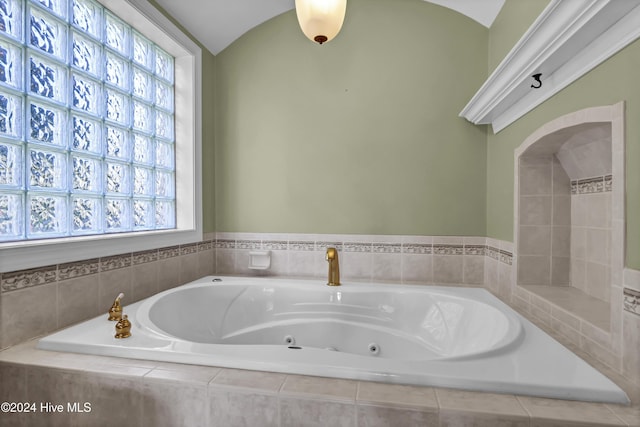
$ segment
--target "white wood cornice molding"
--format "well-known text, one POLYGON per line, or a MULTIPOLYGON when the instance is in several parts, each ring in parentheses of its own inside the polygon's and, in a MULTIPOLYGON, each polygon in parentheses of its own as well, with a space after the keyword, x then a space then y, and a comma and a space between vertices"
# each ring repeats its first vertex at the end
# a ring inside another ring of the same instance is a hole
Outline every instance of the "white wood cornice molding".
POLYGON ((461 112, 460 116, 475 124, 491 124, 495 134, 515 121, 635 40, 640 36, 640 0, 552 0, 537 19, 503 60, 461 112), (531 87, 540 85, 531 76, 542 73, 540 88, 531 87))

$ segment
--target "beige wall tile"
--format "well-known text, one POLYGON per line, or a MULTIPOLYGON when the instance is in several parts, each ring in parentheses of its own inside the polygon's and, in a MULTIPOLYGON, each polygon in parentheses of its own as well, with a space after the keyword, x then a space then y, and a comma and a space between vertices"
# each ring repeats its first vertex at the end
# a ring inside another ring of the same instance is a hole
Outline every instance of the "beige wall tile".
POLYGON ((464 278, 463 275, 464 270, 463 257, 458 255, 433 255, 433 279, 434 283, 463 283, 464 278))
POLYGON ((113 302, 119 293, 124 293, 124 297, 122 301, 124 305, 129 304, 133 302, 132 285, 132 272, 131 267, 127 267, 123 268, 119 268, 99 273, 99 293, 98 302, 99 310, 103 310, 107 313, 113 302))
POLYGON ((365 252, 343 252, 339 254, 339 261, 341 277, 344 280, 354 279, 359 280, 371 280, 372 276, 373 260, 373 254, 365 252))
POLYGON ((552 193, 552 166, 551 159, 550 156, 544 164, 532 165, 522 165, 520 168, 520 180, 519 182, 521 195, 548 195, 552 193))
POLYGON ((180 263, 180 283, 183 284, 191 282, 199 278, 199 266, 198 261, 199 261, 197 252, 190 254, 182 255, 179 257, 180 263))
POLYGON ((431 254, 408 254, 406 253, 402 255, 402 279, 404 283, 418 282, 421 283, 433 283, 433 258, 431 254))
POLYGON ((518 256, 518 283, 525 285, 529 284, 534 285, 550 285, 551 273, 550 256, 518 256))
POLYGON ((520 196, 520 202, 519 217, 520 225, 551 225, 552 201, 552 196, 520 196))
POLYGON ((13 292, 3 293, 1 301, 2 309, 0 327, 2 331, 2 348, 19 343, 28 339, 51 332, 57 329, 57 282, 18 290, 13 292))
POLYGON ((142 424, 138 424, 147 427, 180 427, 205 426, 209 425, 209 418, 207 390, 206 384, 197 385, 145 377, 142 393, 142 424))
POLYGON ((356 381, 340 379, 317 377, 294 375, 288 375, 281 389, 281 395, 317 397, 329 398, 336 400, 354 401, 356 397, 357 385, 356 381))
POLYGON ((640 386, 640 316, 624 311, 623 314, 623 364, 622 368, 624 375, 640 386))
POLYGON ((532 426, 555 425, 561 426, 576 425, 580 422, 589 423, 584 425, 622 425, 617 417, 603 404, 597 404, 581 402, 576 402, 519 396, 517 398, 531 416, 532 420, 532 426))
POLYGON ((372 253, 372 280, 375 282, 400 282, 402 278, 401 274, 402 270, 401 262, 402 260, 402 254, 396 253, 372 253))
POLYGON ((277 393, 280 389, 286 378, 285 374, 267 372, 243 370, 231 369, 222 369, 218 375, 214 379, 211 383, 211 387, 219 387, 224 386, 249 389, 254 390, 258 390, 262 393, 268 392, 273 393, 277 393))
POLYGON ((131 301, 138 301, 155 294, 159 291, 158 280, 158 263, 164 261, 155 261, 151 262, 145 263, 132 266, 132 297, 131 301))
POLYGON ((180 277, 180 262, 179 257, 172 257, 158 261, 158 291, 163 291, 179 285, 180 277))
POLYGON ((392 406, 410 407, 418 410, 437 412, 438 406, 435 390, 431 388, 381 383, 365 381, 358 382, 357 398, 358 404, 365 404, 378 405, 387 407, 392 406))
POLYGON ((470 255, 464 255, 463 258, 463 283, 468 284, 480 285, 483 284, 484 276, 484 256, 470 255))
POLYGON ((341 403, 333 401, 298 399, 286 397, 280 399, 279 403, 280 415, 280 425, 283 427, 324 427, 328 426, 337 427, 351 427, 354 425, 356 416, 356 406, 352 403, 341 403))
POLYGON ((257 426, 274 427, 279 425, 278 408, 278 401, 277 396, 226 390, 211 390, 209 397, 209 412, 210 426, 214 427, 239 426, 257 426))
POLYGON ((62 328, 78 322, 86 320, 99 315, 103 311, 99 305, 99 282, 97 273, 72 279, 62 281, 58 283, 58 327, 62 328))
POLYGON ((552 228, 548 226, 520 226, 519 235, 519 255, 549 255, 552 248, 551 242, 552 232, 552 228))
POLYGON ((438 412, 426 412, 408 409, 393 408, 375 405, 359 404, 357 407, 357 427, 386 427, 390 426, 399 427, 434 426, 438 425, 438 412))

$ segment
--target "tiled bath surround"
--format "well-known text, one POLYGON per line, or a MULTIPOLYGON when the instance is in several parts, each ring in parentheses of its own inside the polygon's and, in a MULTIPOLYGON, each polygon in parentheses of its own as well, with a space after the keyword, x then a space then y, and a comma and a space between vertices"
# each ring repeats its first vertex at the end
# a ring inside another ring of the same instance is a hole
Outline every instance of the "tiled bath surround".
POLYGON ((334 246, 339 250, 341 279, 346 280, 428 284, 432 283, 461 284, 482 286, 485 282, 485 262, 487 255, 511 264, 512 252, 510 244, 489 246, 485 237, 381 236, 351 235, 271 234, 231 233, 217 233, 216 248, 216 272, 220 274, 241 275, 251 274, 325 278, 327 274, 327 266, 323 256, 327 247, 334 246), (249 269, 249 253, 253 250, 269 250, 271 254, 271 268, 263 272, 249 269))
POLYGON ((199 243, 162 248, 70 263, 0 274, 0 348, 4 348, 96 316, 106 312, 117 295, 122 291, 125 295, 122 304, 132 303, 161 291, 189 282, 205 275, 214 274, 214 234, 199 243))
MULTIPOLYGON (((629 408, 617 406, 425 388, 203 367, 39 351, 29 342, 0 353, 0 382, 9 386, 11 399, 44 400, 94 401, 93 415, 55 416, 63 424, 74 420, 86 425, 98 425, 114 411, 139 425, 174 425, 191 419, 191 425, 251 425, 258 420, 263 425, 316 425, 313 420, 347 426, 408 425, 474 426, 513 425, 589 425, 640 426, 639 392, 636 384, 624 384, 627 379, 640 378, 638 358, 640 315, 635 314, 634 291, 640 292, 640 272, 625 270, 625 332, 626 352, 632 355, 611 364, 605 341, 598 344, 603 332, 578 321, 553 305, 548 306, 512 282, 513 244, 488 238, 296 235, 221 233, 207 236, 203 243, 86 261, 28 272, 4 273, 1 300, 23 293, 58 286, 52 297, 60 307, 65 297, 72 301, 48 318, 52 329, 104 313, 119 288, 106 286, 106 282, 123 280, 137 300, 154 291, 152 281, 157 280, 157 291, 194 279, 193 267, 201 275, 213 273, 216 261, 219 274, 267 274, 307 276, 324 279, 327 271, 323 250, 330 245, 340 248, 341 271, 345 280, 399 281, 406 283, 461 283, 457 279, 467 280, 467 285, 484 285, 572 350, 624 386, 636 406, 629 408), (272 250, 274 268, 265 272, 248 270, 248 252, 253 249, 272 250), (88 299, 81 296, 86 287, 91 290, 89 301, 100 299, 102 285, 106 308, 93 303, 91 312, 81 312, 88 299), (73 280, 87 280, 65 290, 73 280), (388 255, 390 260, 375 268, 388 255), (108 400, 103 400, 104 393, 112 394, 108 400), (435 268, 441 262, 450 267, 435 268), (628 378, 615 374, 622 370, 628 378), (454 267, 463 271, 449 273, 454 267)), ((54 418, 42 417, 21 420, 17 425, 48 425, 54 418)), ((28 302, 46 311, 50 305, 43 294, 37 293, 28 302)), ((17 317, 29 317, 24 298, 17 317)), ((33 336, 47 333, 26 323, 33 336)))
MULTIPOLYGON (((481 393, 439 388, 421 387, 339 379, 177 364, 43 351, 35 349, 33 340, 0 353, 0 381, 6 388, 5 400, 19 402, 90 402, 92 411, 88 413, 24 414, 0 413, 0 425, 16 426, 65 425, 104 426, 107 419, 112 425, 161 426, 310 426, 380 427, 387 426, 493 427, 498 426, 531 427, 570 426, 577 427, 640 426, 640 407, 557 400, 503 394, 481 393)), ((632 399, 637 402, 639 391, 614 374, 608 373, 626 389, 632 399)))

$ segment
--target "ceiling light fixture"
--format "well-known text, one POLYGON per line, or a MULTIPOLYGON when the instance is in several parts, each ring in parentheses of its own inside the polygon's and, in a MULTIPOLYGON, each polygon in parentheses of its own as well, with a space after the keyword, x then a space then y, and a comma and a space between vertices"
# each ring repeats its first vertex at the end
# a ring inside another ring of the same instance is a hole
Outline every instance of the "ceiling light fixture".
POLYGON ((296 12, 299 24, 304 34, 311 40, 320 44, 330 41, 338 34, 342 26, 345 16, 347 0, 295 0, 296 12))

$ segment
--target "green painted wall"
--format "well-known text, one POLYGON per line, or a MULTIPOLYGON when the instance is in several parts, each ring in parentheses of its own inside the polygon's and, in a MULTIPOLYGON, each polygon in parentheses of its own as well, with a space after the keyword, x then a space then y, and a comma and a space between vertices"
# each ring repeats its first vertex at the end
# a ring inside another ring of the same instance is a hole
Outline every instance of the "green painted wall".
POLYGON ((287 12, 249 31, 215 58, 215 150, 216 231, 456 235, 486 235, 486 129, 468 123, 457 115, 487 76, 488 30, 459 13, 419 0, 349 0, 344 27, 336 39, 321 47, 306 39, 299 28, 294 11, 287 12))
MULTIPOLYGON (((536 108, 525 116, 496 135, 490 134, 488 138, 487 165, 487 236, 505 240, 513 240, 513 196, 514 150, 534 131, 544 124, 562 115, 589 107, 613 104, 624 100, 626 104, 626 196, 627 234, 626 263, 628 267, 640 269, 640 123, 637 119, 640 115, 640 93, 638 89, 638 75, 637 71, 640 67, 640 41, 636 41, 623 50, 536 108)), ((508 0, 499 17, 501 21, 518 17, 520 0, 508 0)), ((490 30, 490 40, 501 39, 500 26, 490 30)), ((521 33, 525 32, 529 25, 524 22, 521 33)))
POLYGON ((214 146, 215 138, 213 117, 214 113, 215 82, 213 77, 215 73, 215 56, 206 48, 177 21, 170 15, 154 0, 149 0, 151 4, 176 25, 202 49, 202 179, 203 183, 202 187, 203 207, 203 232, 215 232, 215 189, 213 185, 214 177, 214 146))

